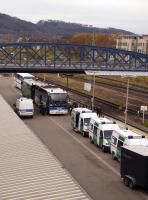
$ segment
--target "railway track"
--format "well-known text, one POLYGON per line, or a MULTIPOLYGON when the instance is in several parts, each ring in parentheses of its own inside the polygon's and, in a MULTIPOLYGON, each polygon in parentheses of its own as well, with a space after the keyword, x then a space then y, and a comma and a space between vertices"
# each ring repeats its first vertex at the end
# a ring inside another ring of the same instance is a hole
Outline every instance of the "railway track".
MULTIPOLYGON (((70 92, 70 96, 71 100, 73 97, 71 96, 75 95, 79 96, 79 101, 78 99, 74 100, 80 103, 85 102, 82 104, 84 104, 90 107, 91 105, 91 100, 92 96, 71 88, 67 88, 67 87, 60 84, 56 84, 58 83, 55 84, 58 85, 58 86, 63 88, 64 89, 69 91, 70 92), (84 97, 83 98, 83 99, 80 98, 84 97)), ((112 108, 112 109, 117 111, 117 110, 121 112, 122 110, 124 113, 125 107, 126 106, 122 106, 122 107, 119 105, 108 101, 97 97, 93 98, 95 99, 95 106, 103 106, 103 108, 107 106, 108 108, 112 108)), ((136 110, 132 108, 128 108, 128 111, 130 114, 137 115, 137 110, 136 110)), ((49 83, 54 84, 56 83, 53 81, 46 81, 49 83)), ((145 114, 145 118, 148 119, 148 114, 145 114)), ((42 78, 41 80, 43 80, 42 78)))
MULTIPOLYGON (((132 94, 136 96, 141 99, 141 98, 145 99, 148 98, 148 87, 147 89, 142 87, 141 88, 137 87, 134 86, 134 88, 130 83, 130 89, 129 87, 130 93, 131 94, 132 94)), ((95 81, 96 85, 101 86, 105 87, 103 86, 105 86, 111 89, 113 89, 121 92, 125 94, 126 92, 126 85, 121 84, 122 82, 119 83, 122 85, 117 85, 117 84, 102 82, 97 80, 95 81)), ((88 82, 89 80, 84 78, 76 77, 69 77, 74 80, 78 80, 84 82, 88 82)))
MULTIPOLYGON (((116 83, 120 83, 118 84, 123 85, 126 87, 127 83, 122 81, 117 80, 109 78, 99 76, 97 77, 103 80, 108 80, 112 81, 116 83)), ((140 90, 147 90, 148 92, 148 87, 146 87, 134 84, 135 83, 130 83, 131 86, 136 88, 140 90)))
MULTIPOLYGON (((114 118, 116 120, 120 121, 124 123, 124 116, 125 106, 122 107, 119 105, 97 97, 94 98, 95 102, 95 107, 100 106, 101 106, 102 110, 102 113, 107 116, 114 118)), ((72 102, 76 102, 78 105, 83 106, 90 108, 91 108, 91 100, 92 96, 79 91, 71 88, 67 88, 66 86, 59 84, 58 84, 53 81, 46 80, 46 82, 51 84, 55 84, 60 87, 68 91, 71 103, 72 102)), ((135 122, 131 119, 127 119, 127 124, 131 125, 131 126, 136 128, 147 133, 148 133, 148 129, 145 127, 135 122)), ((136 110, 132 108, 128 108, 128 116, 132 117, 137 117, 137 110, 136 110)), ((145 115, 145 119, 148 119, 148 115, 146 112, 145 115)), ((42 82, 43 80, 44 79, 39 77, 39 78, 42 82)), ((139 117, 141 117, 142 113, 139 117)))

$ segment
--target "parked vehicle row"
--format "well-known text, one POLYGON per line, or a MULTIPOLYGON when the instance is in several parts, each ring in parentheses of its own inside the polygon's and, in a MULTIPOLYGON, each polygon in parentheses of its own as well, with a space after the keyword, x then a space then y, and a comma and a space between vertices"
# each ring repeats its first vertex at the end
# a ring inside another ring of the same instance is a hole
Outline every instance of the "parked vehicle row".
MULTIPOLYGON (((68 95, 67 91, 54 85, 41 82, 37 80, 36 81, 33 75, 33 79, 26 77, 29 77, 27 73, 25 77, 25 73, 23 73, 23 80, 21 77, 21 87, 18 87, 17 83, 19 78, 18 79, 18 74, 16 74, 17 79, 16 80, 16 88, 17 86, 20 90, 21 89, 23 97, 25 97, 33 100, 33 104, 34 102, 39 108, 41 113, 44 114, 51 114, 49 115, 56 114, 67 114, 68 112, 68 95)), ((23 99, 23 102, 25 102, 25 99, 23 99)), ((22 98, 20 101, 22 102, 22 98)), ((25 103, 21 105, 25 105, 25 103)))
MULTIPOLYGON (((85 108, 74 108, 71 113, 71 123, 72 127, 75 132, 79 132, 85 137, 87 136, 91 142, 101 148, 103 152, 107 152, 111 153, 112 159, 120 161, 120 166, 121 178, 123 178, 124 184, 132 189, 136 186, 140 186, 148 189, 148 176, 147 172, 148 164, 148 140, 143 136, 139 135, 132 131, 127 129, 121 129, 118 124, 114 121, 112 121, 105 117, 100 117, 94 112, 89 109, 85 108)), ((34 103, 38 106, 42 114, 68 114, 68 95, 66 91, 56 86, 57 85, 48 84, 35 80, 34 76, 24 73, 20 74, 16 74, 16 87, 21 89, 23 97, 16 100, 15 109, 19 116, 26 116, 33 117, 34 113, 34 103)))
POLYGON ((124 180, 124 184, 132 189, 137 185, 145 187, 148 187, 148 182, 143 175, 143 180, 146 182, 141 183, 141 179, 139 178, 140 174, 140 169, 143 168, 143 174, 147 174, 146 169, 148 161, 148 140, 143 136, 139 135, 132 131, 127 129, 121 129, 117 123, 109 120, 105 117, 98 117, 97 114, 86 108, 74 108, 71 113, 71 124, 74 131, 79 132, 84 136, 88 136, 91 143, 96 145, 101 148, 103 152, 110 152, 112 156, 113 160, 119 160, 121 167, 121 176, 124 180), (138 162, 138 151, 141 152, 141 159, 146 161, 145 164, 143 160, 143 166, 138 168, 139 163, 138 162), (133 147, 133 152, 130 154, 136 154, 134 158, 131 157, 125 153, 128 148, 131 152, 133 147), (133 162, 137 163, 135 167, 132 163, 132 158, 135 159, 133 162), (129 164, 129 169, 128 167, 129 164))

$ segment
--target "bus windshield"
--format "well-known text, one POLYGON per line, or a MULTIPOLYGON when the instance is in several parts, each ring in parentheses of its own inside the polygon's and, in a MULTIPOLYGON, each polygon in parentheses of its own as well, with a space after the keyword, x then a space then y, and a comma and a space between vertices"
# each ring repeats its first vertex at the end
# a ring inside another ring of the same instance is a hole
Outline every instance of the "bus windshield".
POLYGON ((104 138, 106 139, 110 139, 113 131, 111 130, 105 130, 104 133, 104 138))
POLYGON ((53 102, 66 102, 67 100, 67 94, 65 93, 54 93, 50 94, 50 95, 52 103, 53 102))

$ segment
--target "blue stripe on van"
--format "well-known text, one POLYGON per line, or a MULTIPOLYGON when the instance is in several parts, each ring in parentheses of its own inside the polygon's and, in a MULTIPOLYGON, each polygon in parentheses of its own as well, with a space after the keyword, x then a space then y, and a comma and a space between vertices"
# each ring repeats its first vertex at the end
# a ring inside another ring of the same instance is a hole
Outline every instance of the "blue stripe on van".
POLYGON ((23 112, 33 112, 33 109, 21 109, 18 111, 23 112))

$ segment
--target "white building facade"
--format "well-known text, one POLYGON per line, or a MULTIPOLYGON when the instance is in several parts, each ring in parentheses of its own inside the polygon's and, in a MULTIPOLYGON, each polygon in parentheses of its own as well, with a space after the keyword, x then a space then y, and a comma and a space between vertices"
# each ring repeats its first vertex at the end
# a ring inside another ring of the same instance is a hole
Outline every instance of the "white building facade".
POLYGON ((134 51, 145 54, 148 54, 148 35, 140 35, 142 36, 136 35, 122 35, 118 37, 116 41, 116 47, 117 49, 121 49, 130 51, 134 51))

